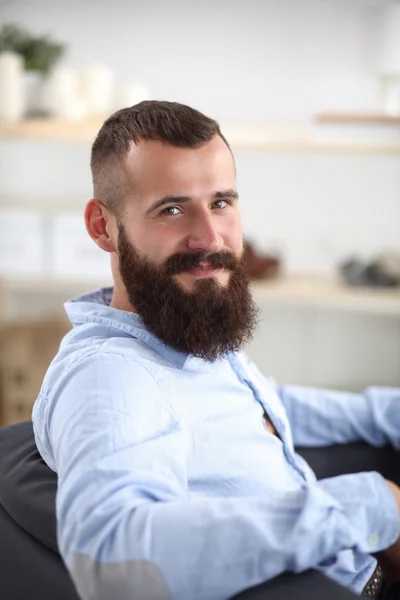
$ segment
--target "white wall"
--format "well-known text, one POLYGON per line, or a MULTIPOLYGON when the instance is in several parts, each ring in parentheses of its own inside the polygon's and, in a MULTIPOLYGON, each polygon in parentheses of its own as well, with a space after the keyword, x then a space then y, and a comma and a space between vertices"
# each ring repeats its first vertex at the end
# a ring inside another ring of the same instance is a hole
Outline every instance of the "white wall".
POLYGON ((261 319, 260 326, 248 350, 249 354, 263 372, 272 376, 279 382, 358 391, 372 385, 400 387, 400 320, 385 316, 371 316, 355 313, 339 312, 302 307, 297 309, 273 304, 262 303, 261 308, 261 319))
MULTIPOLYGON (((118 85, 137 80, 148 82, 155 98, 183 101, 226 123, 304 122, 321 110, 379 110, 379 87, 375 78, 379 40, 375 1, 359 0, 207 0, 201 2, 149 0, 103 2, 92 0, 81 1, 5 0, 0 5, 0 23, 16 21, 39 33, 49 32, 70 46, 64 63, 79 68, 92 61, 104 61, 114 69, 118 85)), ((275 245, 284 250, 289 270, 326 271, 350 253, 359 252, 364 258, 381 249, 400 249, 400 157, 391 156, 371 156, 253 153, 240 152, 236 154, 245 233, 265 248, 275 245)), ((267 308, 260 336, 250 349, 266 371, 278 374, 281 380, 358 387, 373 381, 400 383, 400 326, 397 321, 329 314, 318 314, 267 308)), ((88 145, 38 144, 0 141, 0 200, 14 196, 33 197, 56 203, 70 198, 71 206, 81 207, 91 192, 88 145)))

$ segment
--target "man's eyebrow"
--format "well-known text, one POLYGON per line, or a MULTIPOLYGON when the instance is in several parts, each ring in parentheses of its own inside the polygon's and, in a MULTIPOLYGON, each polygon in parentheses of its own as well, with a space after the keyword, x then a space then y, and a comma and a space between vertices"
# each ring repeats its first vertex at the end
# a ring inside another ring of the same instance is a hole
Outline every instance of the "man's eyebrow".
MULTIPOLYGON (((188 196, 181 196, 167 195, 157 201, 149 207, 146 211, 146 215, 147 215, 167 204, 182 204, 188 202, 192 200, 192 198, 188 196)), ((213 194, 213 198, 216 199, 232 198, 238 200, 239 196, 235 190, 231 189, 226 189, 228 190, 218 191, 213 194)))
POLYGON ((222 191, 218 191, 214 194, 214 198, 219 199, 228 198, 232 198, 238 200, 239 196, 238 192, 232 189, 222 191))

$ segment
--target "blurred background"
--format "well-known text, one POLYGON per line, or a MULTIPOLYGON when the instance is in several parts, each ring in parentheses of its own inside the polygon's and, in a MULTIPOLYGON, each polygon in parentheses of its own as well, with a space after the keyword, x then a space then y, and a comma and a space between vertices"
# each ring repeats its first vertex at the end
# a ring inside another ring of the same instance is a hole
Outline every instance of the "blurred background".
POLYGON ((260 326, 248 352, 264 372, 280 382, 359 390, 369 385, 400 386, 400 3, 396 0, 201 0, 116 0, 104 3, 97 0, 0 0, 0 404, 3 424, 28 418, 46 369, 68 325, 63 313, 64 300, 111 282, 108 257, 93 244, 84 230, 83 209, 92 192, 89 163, 91 142, 105 118, 115 110, 148 98, 185 102, 218 120, 234 151, 252 286, 261 310, 260 326))

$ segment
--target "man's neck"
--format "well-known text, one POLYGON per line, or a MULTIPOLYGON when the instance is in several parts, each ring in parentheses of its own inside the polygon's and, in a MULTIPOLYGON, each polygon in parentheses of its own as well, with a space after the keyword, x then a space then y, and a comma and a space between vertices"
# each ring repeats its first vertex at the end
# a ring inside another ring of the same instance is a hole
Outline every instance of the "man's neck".
POLYGON ((128 295, 124 286, 123 285, 123 290, 121 287, 116 281, 114 285, 113 293, 110 304, 110 307, 125 311, 132 312, 136 312, 135 308, 134 308, 129 299, 128 295))

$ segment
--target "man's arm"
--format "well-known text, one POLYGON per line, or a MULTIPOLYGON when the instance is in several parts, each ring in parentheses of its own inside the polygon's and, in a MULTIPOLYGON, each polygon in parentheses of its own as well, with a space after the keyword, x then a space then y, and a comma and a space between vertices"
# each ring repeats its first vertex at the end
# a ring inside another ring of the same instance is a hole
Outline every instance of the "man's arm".
POLYGON ((294 445, 306 447, 318 447, 362 441, 378 447, 389 444, 400 450, 400 388, 370 387, 361 394, 298 386, 280 386, 271 378, 266 378, 248 356, 243 355, 246 367, 251 377, 264 381, 266 386, 272 386, 284 405, 290 424, 294 445))
POLYGON ((282 400, 287 412, 292 431, 294 444, 298 446, 324 446, 363 441, 375 446, 381 446, 391 443, 396 449, 400 449, 400 389, 382 388, 369 388, 364 393, 360 394, 291 386, 276 387, 279 396, 282 400))
POLYGON ((171 408, 155 376, 132 353, 110 354, 102 350, 90 353, 71 363, 58 379, 55 389, 47 391, 44 386, 33 415, 39 449, 50 448, 45 459, 57 468, 59 485, 57 499, 58 540, 61 554, 83 600, 136 599, 221 600, 288 570, 301 571, 329 563, 342 550, 349 549, 364 553, 376 552, 391 545, 399 536, 399 517, 396 502, 383 478, 375 473, 346 476, 344 496, 342 478, 327 480, 288 493, 272 492, 259 497, 205 498, 192 497, 189 492, 186 470, 192 443, 190 433, 171 408))

